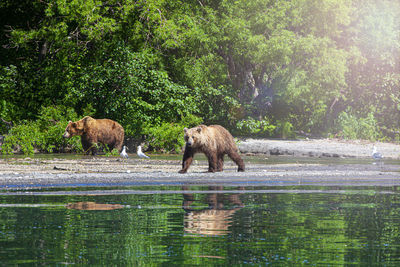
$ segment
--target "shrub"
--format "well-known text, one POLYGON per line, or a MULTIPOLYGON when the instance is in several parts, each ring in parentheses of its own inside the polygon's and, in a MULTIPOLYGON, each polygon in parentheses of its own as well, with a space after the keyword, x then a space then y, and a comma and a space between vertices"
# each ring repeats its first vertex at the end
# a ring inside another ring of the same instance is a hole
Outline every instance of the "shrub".
POLYGON ((350 109, 339 114, 337 123, 337 127, 339 132, 339 137, 347 139, 364 139, 374 141, 381 136, 377 122, 372 112, 368 113, 366 117, 362 118, 351 114, 350 109))
POLYGON ((149 144, 155 151, 165 152, 180 152, 185 143, 183 136, 183 130, 186 126, 187 128, 192 127, 201 123, 201 119, 192 115, 190 115, 182 119, 181 123, 169 123, 165 122, 160 125, 154 126, 148 126, 144 128, 143 132, 146 136, 146 139, 149 144))
POLYGON ((279 120, 277 121, 276 132, 279 137, 286 139, 287 138, 291 138, 295 136, 292 123, 289 122, 284 120, 279 120))
POLYGON ((34 147, 37 142, 40 138, 39 137, 39 132, 37 128, 34 123, 28 122, 22 122, 22 123, 12 128, 9 132, 5 137, 2 147, 2 154, 12 154, 15 150, 20 151, 25 154, 34 154, 34 147))
POLYGON ((79 138, 64 139, 62 136, 69 119, 76 120, 78 115, 71 109, 61 106, 54 106, 52 107, 46 107, 41 109, 38 119, 35 121, 23 121, 13 127, 5 137, 2 149, 3 154, 11 154, 16 151, 26 154, 32 154, 36 151, 49 153, 60 152, 67 150, 82 151, 81 143, 79 138))
POLYGON ((276 128, 276 126, 272 124, 271 123, 267 117, 266 117, 262 120, 256 120, 250 117, 245 120, 242 120, 237 123, 236 127, 240 130, 240 134, 247 135, 251 134, 252 135, 265 136, 269 136, 273 135, 276 128))

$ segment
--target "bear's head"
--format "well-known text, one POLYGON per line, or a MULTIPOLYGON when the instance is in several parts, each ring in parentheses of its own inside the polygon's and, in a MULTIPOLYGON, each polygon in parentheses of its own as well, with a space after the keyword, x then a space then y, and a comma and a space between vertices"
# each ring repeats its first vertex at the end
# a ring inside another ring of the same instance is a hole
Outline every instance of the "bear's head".
POLYGON ((69 121, 68 125, 67 126, 63 135, 64 138, 69 138, 76 135, 82 135, 84 131, 84 125, 82 121, 79 121, 75 122, 69 121))
POLYGON ((187 146, 195 148, 204 143, 205 138, 207 138, 207 136, 205 133, 207 126, 203 125, 200 125, 198 126, 190 129, 184 128, 184 139, 185 141, 187 146))

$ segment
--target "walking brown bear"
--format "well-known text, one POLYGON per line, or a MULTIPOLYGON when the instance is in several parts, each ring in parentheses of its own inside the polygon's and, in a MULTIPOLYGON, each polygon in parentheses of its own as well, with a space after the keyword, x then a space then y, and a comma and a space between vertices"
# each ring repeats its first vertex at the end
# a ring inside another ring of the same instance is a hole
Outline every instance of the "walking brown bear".
POLYGON ((184 128, 184 137, 186 144, 183 157, 182 168, 178 173, 186 173, 192 162, 195 154, 199 152, 204 153, 208 159, 209 165, 208 172, 218 172, 223 171, 224 155, 227 154, 238 166, 238 171, 245 171, 245 166, 243 161, 239 154, 239 151, 231 134, 223 127, 219 125, 212 125, 208 126, 204 125, 200 125, 190 129, 184 128))
POLYGON ((92 155, 97 155, 97 145, 98 141, 104 145, 107 145, 110 150, 117 149, 120 153, 121 151, 124 139, 124 130, 122 126, 118 123, 112 120, 108 119, 95 119, 89 116, 86 116, 80 120, 75 122, 70 121, 67 126, 63 135, 64 138, 69 138, 73 136, 77 135, 81 136, 81 141, 83 149, 86 154, 92 153, 92 155))

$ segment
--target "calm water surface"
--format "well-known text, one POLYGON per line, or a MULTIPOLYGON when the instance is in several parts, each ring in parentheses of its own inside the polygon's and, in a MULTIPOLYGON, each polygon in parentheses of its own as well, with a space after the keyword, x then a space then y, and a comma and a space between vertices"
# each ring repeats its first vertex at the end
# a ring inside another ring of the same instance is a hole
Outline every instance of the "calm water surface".
POLYGON ((61 192, 56 189, 26 192, 20 191, 3 192, 0 196, 0 265, 65 265, 69 264, 118 266, 157 265, 300 265, 345 265, 349 264, 395 266, 400 264, 400 188, 354 187, 307 187, 273 187, 251 188, 213 187, 158 187, 65 189, 61 192))

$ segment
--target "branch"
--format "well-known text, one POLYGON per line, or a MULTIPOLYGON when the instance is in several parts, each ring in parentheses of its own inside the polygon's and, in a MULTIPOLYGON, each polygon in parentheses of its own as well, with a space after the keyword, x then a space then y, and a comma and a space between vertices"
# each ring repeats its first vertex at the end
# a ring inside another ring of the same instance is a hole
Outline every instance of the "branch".
POLYGON ((12 121, 7 121, 2 118, 0 118, 1 121, 5 124, 6 124, 6 126, 10 128, 14 126, 13 125, 12 121))

